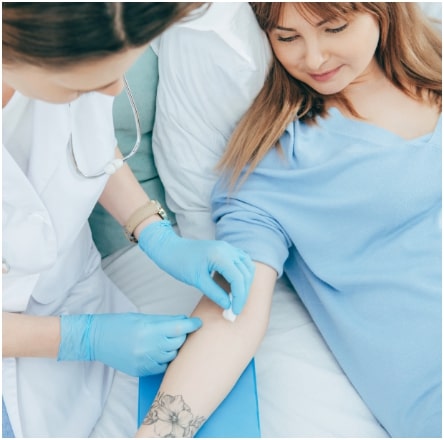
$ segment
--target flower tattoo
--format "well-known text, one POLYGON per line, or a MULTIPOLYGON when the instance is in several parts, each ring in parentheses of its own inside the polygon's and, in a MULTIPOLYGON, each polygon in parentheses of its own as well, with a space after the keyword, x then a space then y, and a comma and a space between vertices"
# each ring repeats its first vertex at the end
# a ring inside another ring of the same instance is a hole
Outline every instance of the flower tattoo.
POLYGON ((160 437, 167 438, 193 437, 197 431, 205 421, 205 417, 194 417, 189 406, 184 401, 182 395, 173 396, 163 393, 159 393, 156 397, 149 412, 142 423, 148 425, 153 425, 155 433, 160 437))

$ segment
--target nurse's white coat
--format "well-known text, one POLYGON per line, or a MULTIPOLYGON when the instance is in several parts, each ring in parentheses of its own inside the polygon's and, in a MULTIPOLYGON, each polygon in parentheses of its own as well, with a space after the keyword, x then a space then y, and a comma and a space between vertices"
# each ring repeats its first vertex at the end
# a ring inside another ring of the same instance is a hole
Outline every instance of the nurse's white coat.
MULTIPOLYGON (((69 136, 72 132, 77 162, 84 172, 94 172, 101 169, 113 157, 116 144, 112 119, 112 98, 94 93, 85 95, 70 104, 52 104, 31 100, 17 93, 3 110, 3 227, 2 256, 8 271, 3 274, 3 311, 56 316, 67 313, 94 313, 135 311, 134 307, 104 275, 100 265, 100 256, 93 243, 88 223, 88 217, 103 189, 107 178, 87 179, 77 174, 67 148, 69 136)), ((69 437, 87 437, 100 415, 112 380, 113 370, 95 362, 58 362, 54 359, 4 358, 3 363, 3 394, 14 431, 16 436, 69 437)))

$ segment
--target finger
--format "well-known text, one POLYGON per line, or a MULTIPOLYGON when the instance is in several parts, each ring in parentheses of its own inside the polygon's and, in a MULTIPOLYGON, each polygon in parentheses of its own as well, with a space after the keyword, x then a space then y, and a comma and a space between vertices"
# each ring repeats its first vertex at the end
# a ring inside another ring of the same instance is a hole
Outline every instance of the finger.
MULTIPOLYGON (((245 281, 245 277, 243 273, 234 262, 229 265, 228 264, 221 267, 215 269, 230 283, 231 289, 231 293, 233 297, 232 305, 233 313, 237 315, 240 314, 246 302, 249 290, 245 281)), ((247 276, 250 278, 250 275, 247 276)))
POLYGON ((161 331, 168 337, 175 337, 185 335, 193 332, 199 329, 202 325, 202 321, 196 317, 188 318, 174 322, 165 322, 158 324, 162 327, 161 331))
POLYGON ((148 363, 147 363, 146 367, 141 370, 138 374, 140 377, 158 374, 165 372, 166 369, 168 364, 166 363, 158 363, 153 360, 150 361, 152 362, 148 363))
POLYGON ((247 269, 251 276, 253 276, 255 269, 255 265, 251 258, 249 254, 241 249, 233 246, 226 242, 222 241, 218 243, 225 245, 224 252, 219 252, 216 257, 212 260, 215 265, 227 264, 228 262, 233 261, 241 260, 245 265, 247 269))
POLYGON ((203 278, 199 287, 205 295, 213 301, 222 308, 225 309, 230 308, 231 304, 226 291, 214 281, 209 273, 205 278, 203 278))
POLYGON ((243 251, 241 251, 239 257, 241 261, 245 264, 251 276, 254 276, 255 271, 256 267, 255 264, 251 258, 250 255, 243 251))
POLYGON ((175 359, 177 355, 178 351, 177 350, 173 350, 171 351, 167 351, 159 353, 158 357, 158 363, 161 364, 169 363, 175 359))
POLYGON ((144 318, 151 324, 161 322, 176 320, 182 320, 187 318, 187 316, 185 315, 167 315, 155 314, 151 315, 143 314, 144 318))
POLYGON ((247 254, 247 258, 240 257, 240 265, 244 268, 243 271, 245 279, 245 288, 248 296, 252 285, 256 269, 256 265, 255 264, 247 254))
POLYGON ((236 266, 242 274, 244 279, 244 286, 247 297, 248 297, 253 279, 254 277, 255 265, 252 266, 253 270, 251 270, 251 267, 248 261, 246 261, 241 257, 240 259, 235 261, 236 266))
POLYGON ((182 336, 172 337, 164 337, 161 344, 161 350, 165 352, 167 352, 177 350, 182 346, 186 339, 186 335, 180 335, 182 336))

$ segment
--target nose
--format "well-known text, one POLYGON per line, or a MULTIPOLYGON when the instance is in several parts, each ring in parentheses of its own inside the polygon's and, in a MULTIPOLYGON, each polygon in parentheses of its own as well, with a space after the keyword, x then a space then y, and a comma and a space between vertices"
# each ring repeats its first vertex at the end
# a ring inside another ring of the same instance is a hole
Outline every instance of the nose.
POLYGON ((116 96, 120 94, 123 91, 124 85, 123 77, 122 77, 106 87, 99 90, 97 91, 99 92, 106 95, 112 96, 116 96))
POLYGON ((328 57, 328 53, 327 49, 323 43, 316 38, 305 41, 305 62, 308 69, 312 71, 318 71, 327 59, 328 57))

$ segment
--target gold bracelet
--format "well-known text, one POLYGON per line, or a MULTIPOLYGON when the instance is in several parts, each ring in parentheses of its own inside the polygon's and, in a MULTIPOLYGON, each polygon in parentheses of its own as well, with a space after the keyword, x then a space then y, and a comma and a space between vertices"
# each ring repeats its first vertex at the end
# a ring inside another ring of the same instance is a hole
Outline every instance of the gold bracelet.
POLYGON ((145 220, 150 217, 154 215, 159 215, 163 219, 167 219, 167 215, 165 211, 157 200, 151 200, 146 203, 135 211, 130 217, 124 226, 123 226, 125 234, 129 241, 136 243, 139 242, 134 235, 135 229, 145 220))

